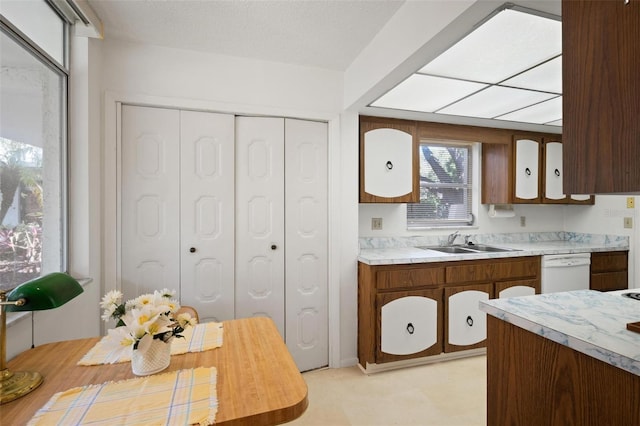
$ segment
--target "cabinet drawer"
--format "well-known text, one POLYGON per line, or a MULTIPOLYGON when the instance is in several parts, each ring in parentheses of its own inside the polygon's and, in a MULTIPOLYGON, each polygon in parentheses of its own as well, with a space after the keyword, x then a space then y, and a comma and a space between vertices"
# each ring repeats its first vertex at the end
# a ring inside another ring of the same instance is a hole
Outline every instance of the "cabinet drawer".
POLYGON ((628 280, 627 271, 616 271, 618 272, 597 273, 591 275, 590 288, 591 290, 605 291, 622 290, 628 288, 628 280))
POLYGON ((510 260, 500 259, 470 263, 454 266, 446 267, 446 280, 447 284, 458 283, 466 283, 482 281, 492 281, 505 279, 524 278, 537 278, 540 274, 540 258, 536 257, 532 258, 527 258, 510 260))
POLYGON ((591 262, 591 273, 597 272, 620 271, 627 270, 628 264, 628 252, 607 252, 605 253, 592 253, 591 262))
POLYGON ((394 270, 379 270, 376 275, 376 286, 378 290, 398 288, 407 288, 437 286, 443 284, 445 279, 445 272, 444 267, 429 267, 425 268, 405 268, 394 270))

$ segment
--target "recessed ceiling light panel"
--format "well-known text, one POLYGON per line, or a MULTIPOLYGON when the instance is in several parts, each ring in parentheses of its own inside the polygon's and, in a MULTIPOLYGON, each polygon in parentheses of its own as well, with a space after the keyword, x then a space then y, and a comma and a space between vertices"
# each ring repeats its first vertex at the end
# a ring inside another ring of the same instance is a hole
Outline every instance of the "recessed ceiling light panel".
POLYGON ((496 118, 503 120, 542 124, 545 124, 561 120, 562 114, 562 96, 557 97, 522 109, 496 118))
POLYGON ((429 76, 414 74, 386 94, 374 102, 371 106, 425 112, 432 112, 461 98, 487 87, 487 84, 482 84, 429 76))
POLYGON ((561 53, 561 22, 552 19, 510 9, 506 9, 498 13, 449 49, 422 68, 419 72, 432 75, 444 76, 481 82, 497 83, 544 61, 548 60, 561 53))
POLYGON ((562 56, 558 57, 550 61, 544 63, 532 69, 507 80, 500 84, 503 85, 521 88, 551 92, 561 94, 562 92, 562 56))
POLYGON ((540 92, 496 86, 492 86, 484 90, 438 111, 438 113, 473 117, 488 118, 493 118, 528 106, 551 98, 557 95, 540 92))

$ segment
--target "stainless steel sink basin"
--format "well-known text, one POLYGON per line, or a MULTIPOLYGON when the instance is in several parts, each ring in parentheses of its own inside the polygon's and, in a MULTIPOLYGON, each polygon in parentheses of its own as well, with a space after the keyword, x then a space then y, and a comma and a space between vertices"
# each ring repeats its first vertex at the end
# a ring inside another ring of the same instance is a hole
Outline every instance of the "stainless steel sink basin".
POLYGON ((515 249, 504 248, 481 244, 475 244, 471 245, 467 245, 463 246, 458 245, 452 246, 421 246, 415 247, 420 249, 437 251, 445 253, 456 254, 473 254, 485 252, 498 252, 519 251, 515 249))
POLYGON ((475 245, 466 246, 466 248, 468 248, 472 250, 484 252, 499 252, 514 251, 518 251, 514 249, 495 247, 496 246, 483 245, 479 244, 477 245, 473 244, 475 245))
POLYGON ((463 253, 467 254, 476 253, 478 252, 469 249, 458 246, 423 246, 418 248, 428 250, 432 250, 441 252, 446 253, 451 253, 456 254, 463 253))

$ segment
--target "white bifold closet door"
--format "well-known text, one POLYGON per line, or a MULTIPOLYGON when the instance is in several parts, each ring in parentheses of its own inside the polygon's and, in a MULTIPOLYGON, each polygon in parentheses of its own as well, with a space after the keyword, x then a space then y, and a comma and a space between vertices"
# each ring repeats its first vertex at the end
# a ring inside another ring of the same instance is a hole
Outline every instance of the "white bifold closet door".
POLYGON ((234 115, 123 105, 122 109, 121 200, 121 285, 126 298, 165 288, 176 290, 182 304, 194 306, 198 310, 201 321, 234 319, 234 184, 234 115))
POLYGON ((120 194, 120 271, 121 287, 127 299, 158 289, 176 289, 182 304, 195 306, 202 321, 218 321, 255 316, 268 316, 274 320, 300 370, 307 370, 328 365, 327 260, 327 123, 268 117, 238 117, 234 115, 123 105, 121 117, 120 194))
POLYGON ((281 118, 255 117, 237 117, 236 122, 236 313, 237 317, 268 316, 274 319, 299 369, 303 371, 328 365, 327 261, 327 123, 281 118))

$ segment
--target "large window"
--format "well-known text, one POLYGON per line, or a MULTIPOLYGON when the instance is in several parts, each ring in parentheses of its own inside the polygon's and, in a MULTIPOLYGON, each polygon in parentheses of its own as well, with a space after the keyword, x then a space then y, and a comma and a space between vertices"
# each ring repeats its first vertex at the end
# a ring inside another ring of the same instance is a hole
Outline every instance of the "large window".
POLYGON ((420 145, 420 203, 407 204, 407 222, 409 228, 423 228, 449 226, 469 226, 473 224, 472 203, 472 144, 458 144, 439 141, 422 141, 420 145))
POLYGON ((10 7, 16 3, 3 1, 0 40, 0 158, 0 288, 9 289, 44 273, 66 270, 66 204, 66 100, 67 72, 59 46, 41 46, 33 40, 67 39, 64 32, 67 24, 52 10, 43 15, 43 7, 49 8, 48 3, 34 1, 17 3, 22 6, 32 4, 34 15, 41 24, 38 28, 22 28, 19 12, 28 14, 29 10, 20 9, 18 14, 10 7), (51 32, 48 37, 37 31, 51 32))

